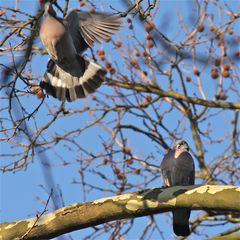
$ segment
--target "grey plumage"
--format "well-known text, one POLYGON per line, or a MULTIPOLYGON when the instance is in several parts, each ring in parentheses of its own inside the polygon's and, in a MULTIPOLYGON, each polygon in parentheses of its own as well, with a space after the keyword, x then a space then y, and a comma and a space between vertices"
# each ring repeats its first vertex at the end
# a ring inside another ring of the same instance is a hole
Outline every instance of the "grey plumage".
MULTIPOLYGON (((194 185, 195 177, 195 168, 193 159, 189 152, 188 144, 184 141, 181 140, 176 142, 174 149, 169 151, 164 157, 160 166, 162 173, 163 180, 164 186, 168 187, 173 186, 179 186, 194 185)), ((176 235, 181 236, 186 236, 190 234, 189 226, 190 210, 182 209, 178 209, 173 211, 173 228, 176 235)))
POLYGON ((82 98, 94 92, 101 84, 104 80, 104 77, 106 73, 99 65, 90 60, 83 57, 82 52, 95 43, 100 43, 109 39, 111 35, 119 29, 121 24, 121 21, 119 17, 101 13, 90 13, 77 10, 71 11, 64 19, 58 18, 52 6, 48 1, 44 5, 45 10, 44 15, 44 20, 41 25, 40 30, 40 37, 51 59, 49 60, 46 73, 44 75, 44 79, 40 82, 40 86, 45 89, 47 93, 60 100, 74 101, 78 98, 82 98))

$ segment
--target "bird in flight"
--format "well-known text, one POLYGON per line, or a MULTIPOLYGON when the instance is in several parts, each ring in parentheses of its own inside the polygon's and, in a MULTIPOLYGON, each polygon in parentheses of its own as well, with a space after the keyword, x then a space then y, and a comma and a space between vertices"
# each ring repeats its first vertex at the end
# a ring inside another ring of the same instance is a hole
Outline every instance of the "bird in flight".
MULTIPOLYGON (((181 186, 194 185, 195 177, 195 170, 194 161, 189 151, 189 147, 186 141, 182 140, 178 140, 175 144, 173 149, 168 152, 164 157, 160 166, 162 173, 163 183, 165 187, 177 186, 181 186)), ((178 236, 187 236, 190 234, 189 223, 190 214, 190 210, 182 209, 173 210, 173 227, 174 233, 178 236)))
POLYGON ((71 11, 64 19, 58 17, 55 12, 52 5, 49 1, 42 0, 41 5, 44 9, 44 19, 40 27, 40 38, 49 55, 50 59, 48 62, 46 71, 40 85, 48 94, 62 101, 73 101, 79 98, 83 98, 96 91, 96 89, 103 83, 106 72, 102 67, 94 62, 94 61, 82 56, 83 52, 88 48, 93 47, 94 43, 101 43, 110 39, 111 35, 115 33, 121 26, 121 20, 119 17, 103 13, 93 13, 76 10, 71 11))

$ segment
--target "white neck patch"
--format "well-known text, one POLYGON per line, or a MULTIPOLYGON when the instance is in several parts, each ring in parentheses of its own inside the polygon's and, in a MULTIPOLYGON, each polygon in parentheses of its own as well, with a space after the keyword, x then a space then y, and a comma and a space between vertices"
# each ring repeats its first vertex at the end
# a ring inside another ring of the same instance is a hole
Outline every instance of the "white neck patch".
POLYGON ((174 155, 174 157, 175 159, 179 157, 181 153, 186 152, 188 152, 187 149, 183 148, 184 149, 176 149, 174 155))

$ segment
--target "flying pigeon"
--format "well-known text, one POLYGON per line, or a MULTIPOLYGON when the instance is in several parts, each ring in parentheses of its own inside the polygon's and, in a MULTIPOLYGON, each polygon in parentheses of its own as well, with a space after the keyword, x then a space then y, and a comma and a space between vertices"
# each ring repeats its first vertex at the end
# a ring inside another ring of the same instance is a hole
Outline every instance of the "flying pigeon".
MULTIPOLYGON (((175 144, 174 149, 169 151, 164 157, 160 166, 162 172, 163 182, 165 187, 176 186, 181 185, 179 186, 194 185, 195 177, 195 168, 193 159, 189 152, 189 147, 186 141, 182 140, 178 140, 175 144)), ((173 227, 174 233, 178 236, 187 236, 190 234, 189 223, 190 214, 190 210, 181 209, 173 210, 173 227)))
POLYGON ((57 17, 56 13, 53 8, 50 2, 43 1, 44 7, 44 19, 40 28, 40 38, 50 57, 47 66, 47 70, 44 75, 43 79, 40 83, 40 86, 45 89, 48 94, 62 101, 73 101, 79 98, 83 98, 94 92, 103 83, 106 71, 93 61, 85 58, 81 54, 88 48, 93 47, 94 43, 100 43, 109 40, 112 34, 116 32, 120 28, 121 22, 119 17, 102 13, 91 13, 78 10, 71 11, 64 19, 57 17))

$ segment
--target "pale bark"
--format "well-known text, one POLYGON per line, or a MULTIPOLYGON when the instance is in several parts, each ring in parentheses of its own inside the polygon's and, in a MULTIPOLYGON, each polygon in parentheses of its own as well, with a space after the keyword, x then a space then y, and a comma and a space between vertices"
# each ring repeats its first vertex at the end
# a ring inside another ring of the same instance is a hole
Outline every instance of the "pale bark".
POLYGON ((236 233, 234 234, 227 235, 221 236, 217 236, 207 239, 210 240, 239 240, 240 238, 240 233, 236 233))
POLYGON ((49 239, 72 231, 81 229, 111 221, 121 219, 133 218, 143 216, 170 211, 175 208, 183 207, 195 210, 208 210, 224 212, 240 212, 240 187, 234 186, 200 185, 191 186, 164 188, 157 188, 105 198, 91 202, 79 203, 73 204, 62 208, 52 213, 46 214, 36 218, 26 219, 14 222, 0 223, 1 231, 1 239, 5 240, 22 239, 49 239))

